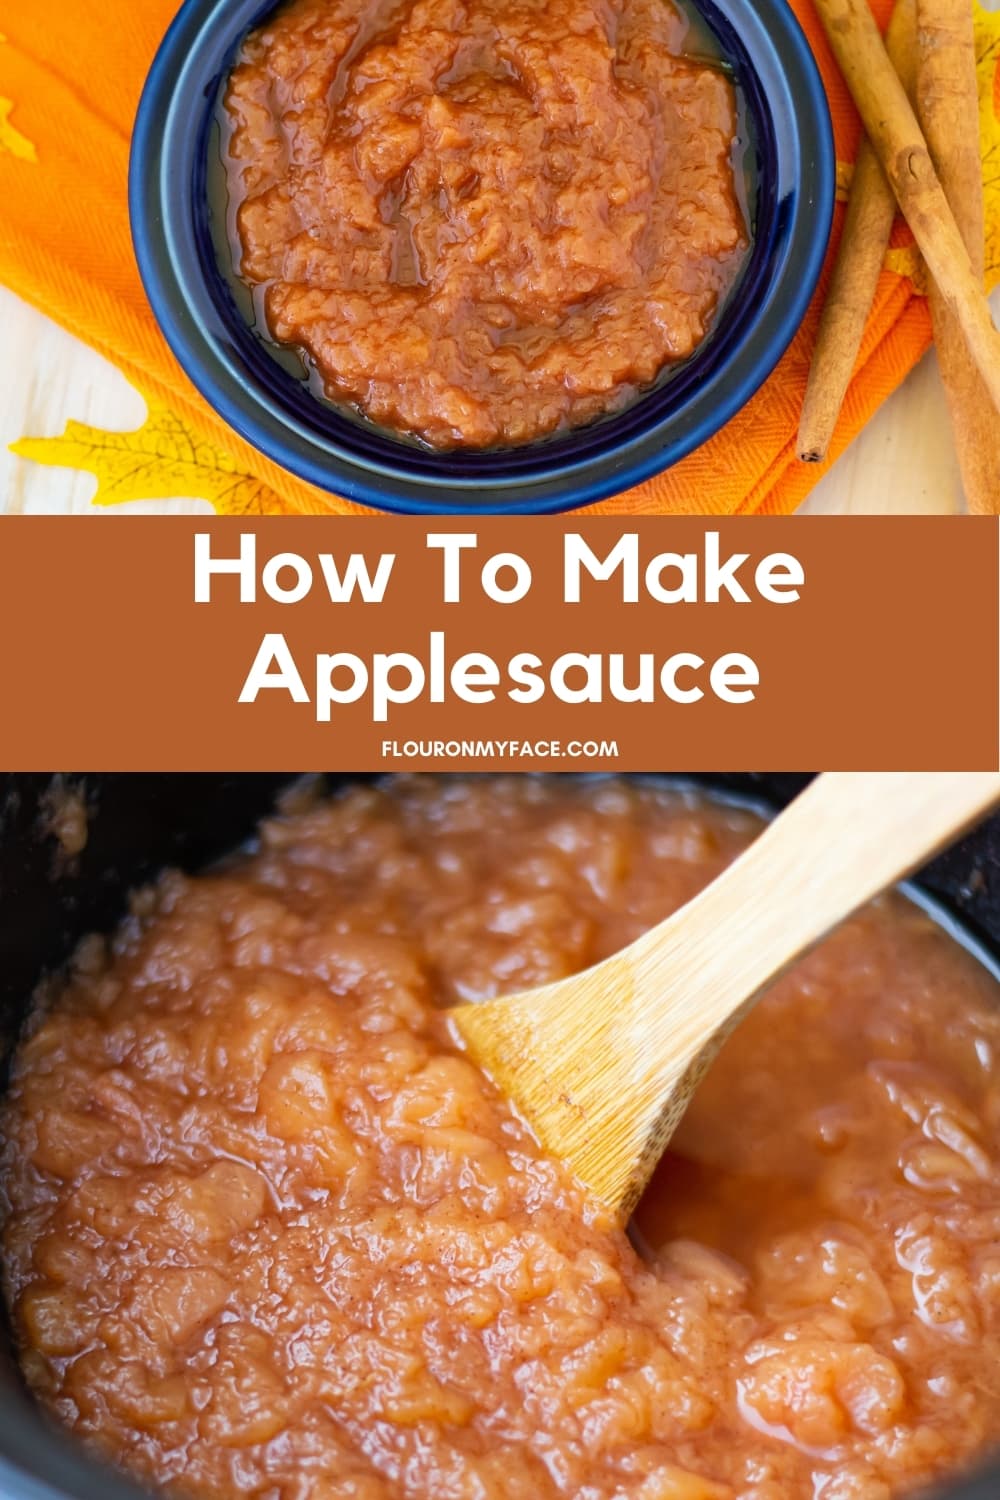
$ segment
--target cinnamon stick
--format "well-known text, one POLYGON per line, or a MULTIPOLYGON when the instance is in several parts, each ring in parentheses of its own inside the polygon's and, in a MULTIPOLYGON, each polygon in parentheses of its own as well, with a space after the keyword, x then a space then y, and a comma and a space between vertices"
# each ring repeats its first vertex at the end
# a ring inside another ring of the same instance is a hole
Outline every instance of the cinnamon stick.
MULTIPOLYGON (((857 364, 864 331, 873 303, 897 210, 896 199, 868 138, 863 139, 857 158, 840 248, 823 311, 801 416, 797 452, 803 462, 817 463, 826 460, 849 384, 857 364)), ((916 0, 897 0, 886 36, 887 54, 908 93, 913 94, 916 81, 916 0)))
POLYGON ((934 166, 917 118, 888 56, 867 0, 814 0, 831 46, 879 159, 941 295, 954 314, 994 405, 1000 410, 1000 336, 994 328, 988 301, 934 166))
MULTIPOLYGON (((933 160, 966 242, 975 274, 983 279, 985 256, 985 224, 973 15, 970 0, 918 0, 918 108, 933 160)), ((971 513, 992 514, 1000 513, 1000 414, 993 406, 952 311, 936 285, 930 288, 930 301, 938 358, 947 396, 968 509, 971 513)))

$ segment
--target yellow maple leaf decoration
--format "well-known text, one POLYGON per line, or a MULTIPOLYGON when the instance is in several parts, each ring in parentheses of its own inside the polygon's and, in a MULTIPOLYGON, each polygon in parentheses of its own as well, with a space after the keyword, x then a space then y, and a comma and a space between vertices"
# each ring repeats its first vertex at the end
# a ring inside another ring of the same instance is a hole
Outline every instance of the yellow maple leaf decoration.
MULTIPOLYGON (((14 107, 14 101, 6 97, 0 96, 0 153, 5 152, 22 161, 37 164, 38 158, 34 143, 14 126, 10 117, 14 107)), ((7 38, 0 33, 0 47, 7 42, 7 38)))
POLYGON ((916 244, 889 248, 884 263, 886 269, 894 272, 901 277, 907 277, 913 284, 913 289, 918 296, 927 296, 930 283, 925 263, 916 244))
MULTIPOLYGON (((1000 282, 1000 11, 989 11, 973 0, 979 101, 980 142, 983 167, 986 232, 986 281, 990 291, 1000 282)), ((915 244, 892 247, 886 254, 885 268, 913 282, 915 292, 921 296, 927 296, 929 281, 923 260, 915 244)), ((852 164, 837 161, 837 197, 839 202, 848 202, 854 169, 852 164)))
POLYGON ((1000 11, 987 11, 974 0, 977 67, 979 90, 981 151, 983 163, 986 227, 986 271, 988 284, 991 288, 1000 282, 1000 11))
MULTIPOLYGON (((989 11, 973 0, 979 100, 980 142, 983 165, 984 199, 986 231, 986 283, 991 291, 1000 281, 1000 11, 989 11)), ((922 257, 914 244, 889 249, 885 264, 887 269, 911 280, 918 295, 927 296, 928 276, 922 257)))
POLYGON ((12 124, 10 116, 14 106, 13 101, 0 96, 0 152, 6 152, 20 160, 37 164, 38 159, 35 145, 12 124))
POLYGON ((100 506, 112 506, 132 501, 182 498, 205 499, 221 514, 250 515, 289 512, 290 507, 260 479, 239 470, 228 452, 196 437, 183 419, 161 402, 148 400, 148 418, 139 429, 129 432, 112 432, 70 420, 60 437, 25 438, 11 445, 11 451, 20 457, 45 465, 83 470, 95 474, 99 485, 91 503, 100 506))
POLYGON ((845 203, 849 201, 852 184, 855 172, 855 164, 842 161, 838 159, 836 163, 836 198, 838 202, 845 203))

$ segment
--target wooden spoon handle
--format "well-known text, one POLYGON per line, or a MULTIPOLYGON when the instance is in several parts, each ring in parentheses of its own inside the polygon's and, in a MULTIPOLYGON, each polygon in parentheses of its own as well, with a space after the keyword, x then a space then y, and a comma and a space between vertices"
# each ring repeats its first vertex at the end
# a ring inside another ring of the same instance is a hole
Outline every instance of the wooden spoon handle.
POLYGON ((598 1199, 624 1220, 641 1194, 686 1104, 720 1045, 767 984, 837 923, 947 842, 1000 797, 1000 773, 834 773, 819 777, 713 884, 680 911, 622 952, 578 976, 503 1000, 457 1008, 452 1020, 473 1055, 530 1120, 543 1144, 566 1161, 598 1199))
POLYGON ((684 909, 682 922, 672 919, 636 944, 651 1023, 657 1010, 658 974, 670 975, 671 993, 677 993, 679 950, 683 944, 684 966, 690 972, 692 1021, 705 1038, 718 1026, 731 1027, 763 987, 848 915, 913 869, 958 834, 1000 798, 1000 774, 996 773, 828 773, 817 778, 725 873, 684 909))

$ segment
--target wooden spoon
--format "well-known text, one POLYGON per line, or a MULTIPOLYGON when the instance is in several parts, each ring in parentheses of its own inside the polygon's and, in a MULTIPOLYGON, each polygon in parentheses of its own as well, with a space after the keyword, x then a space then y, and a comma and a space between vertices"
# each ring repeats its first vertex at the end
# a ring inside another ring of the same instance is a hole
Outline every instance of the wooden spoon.
POLYGON ((562 1159, 584 1185, 624 1223, 634 1208, 696 1087, 725 1039, 773 979, 856 908, 905 875, 1000 800, 1000 775, 993 773, 829 773, 816 779, 723 874, 689 904, 622 952, 579 975, 509 998, 455 1008, 451 1017, 467 1049, 524 1116, 545 1148, 562 1159))

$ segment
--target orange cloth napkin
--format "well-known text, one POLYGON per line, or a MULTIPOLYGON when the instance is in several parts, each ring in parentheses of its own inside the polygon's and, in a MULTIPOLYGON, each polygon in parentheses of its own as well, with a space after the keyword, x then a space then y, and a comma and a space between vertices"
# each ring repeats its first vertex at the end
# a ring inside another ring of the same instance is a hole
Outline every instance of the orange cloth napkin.
MULTIPOLYGON (((293 510, 364 513, 361 507, 322 494, 274 465, 232 432, 195 392, 160 335, 144 295, 131 248, 127 209, 127 173, 130 133, 143 82, 177 0, 59 0, 55 6, 22 2, 0 25, 0 281, 106 355, 147 395, 157 398, 185 417, 194 430, 227 450, 240 470, 255 475, 293 510)), ((779 368, 746 409, 704 447, 667 473, 590 510, 593 515, 787 513, 799 505, 824 469, 799 464, 793 453, 800 405, 818 314, 818 302, 779 368)), ((885 272, 837 439, 836 453, 844 449, 927 348, 931 330, 926 305, 906 276, 885 272)), ((809 0, 792 0, 822 68, 835 120, 838 162, 854 161, 860 127, 809 0)), ((873 0, 880 22, 886 22, 892 0, 873 0)), ((844 210, 839 205, 833 243, 837 243, 844 210)))

